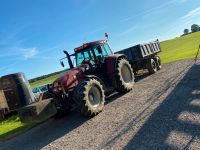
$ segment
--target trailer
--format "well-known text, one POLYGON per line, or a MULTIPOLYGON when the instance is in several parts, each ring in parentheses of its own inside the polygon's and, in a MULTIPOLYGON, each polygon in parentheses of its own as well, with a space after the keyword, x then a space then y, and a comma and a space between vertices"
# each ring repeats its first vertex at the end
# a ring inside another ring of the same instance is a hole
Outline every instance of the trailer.
POLYGON ((159 56, 157 56, 157 52, 158 54, 161 50, 161 48, 158 40, 156 40, 156 41, 148 43, 143 44, 139 44, 125 49, 117 52, 115 53, 123 54, 125 55, 127 59, 130 63, 133 69, 133 71, 136 75, 137 73, 137 71, 141 69, 148 69, 149 73, 155 73, 156 71, 161 69, 161 61, 159 56))

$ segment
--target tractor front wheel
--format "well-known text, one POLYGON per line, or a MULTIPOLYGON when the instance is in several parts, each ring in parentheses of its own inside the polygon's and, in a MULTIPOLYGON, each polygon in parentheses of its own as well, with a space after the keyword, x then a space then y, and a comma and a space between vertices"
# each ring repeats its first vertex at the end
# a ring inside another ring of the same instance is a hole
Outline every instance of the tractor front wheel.
POLYGON ((101 112, 103 109, 105 101, 105 96, 104 92, 103 87, 99 81, 95 79, 86 79, 80 84, 76 91, 75 100, 79 107, 81 114, 88 117, 94 116, 101 112))

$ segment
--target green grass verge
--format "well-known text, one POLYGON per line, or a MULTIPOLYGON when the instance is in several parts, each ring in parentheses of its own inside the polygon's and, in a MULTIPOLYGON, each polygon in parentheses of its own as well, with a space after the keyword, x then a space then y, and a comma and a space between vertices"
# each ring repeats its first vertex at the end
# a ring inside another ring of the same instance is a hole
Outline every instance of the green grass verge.
POLYGON ((16 136, 20 134, 25 132, 35 126, 37 124, 29 124, 21 123, 21 121, 20 121, 18 116, 17 115, 13 115, 15 116, 12 116, 8 118, 1 121, 0 122, 0 141, 4 141, 16 136))
POLYGON ((41 80, 35 81, 37 82, 30 83, 31 87, 34 88, 38 86, 46 84, 50 84, 51 83, 63 74, 64 73, 61 73, 54 75, 41 80))
POLYGON ((158 54, 161 57, 162 63, 167 63, 175 61, 184 59, 193 58, 196 56, 197 50, 199 46, 200 42, 200 32, 196 32, 196 33, 191 34, 178 38, 169 40, 162 42, 161 43, 162 52, 158 54))

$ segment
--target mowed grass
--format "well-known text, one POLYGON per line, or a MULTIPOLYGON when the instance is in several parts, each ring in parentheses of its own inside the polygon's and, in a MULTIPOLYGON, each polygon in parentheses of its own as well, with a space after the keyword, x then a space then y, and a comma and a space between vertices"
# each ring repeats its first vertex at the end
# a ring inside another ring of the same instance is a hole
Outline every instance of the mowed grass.
MULTIPOLYGON (((162 63, 167 63, 175 61, 184 59, 193 58, 196 56, 197 50, 199 46, 200 42, 200 32, 196 32, 196 33, 191 34, 181 37, 174 39, 169 40, 162 42, 161 43, 162 52, 158 55, 161 57, 162 63)), ((199 55, 198 58, 200 55, 200 53, 199 55)))
POLYGON ((18 115, 13 115, 15 116, 12 116, 7 119, 5 119, 0 121, 0 141, 4 141, 20 134, 27 131, 28 130, 36 125, 37 124, 29 124, 21 123, 21 121, 19 119, 18 115))

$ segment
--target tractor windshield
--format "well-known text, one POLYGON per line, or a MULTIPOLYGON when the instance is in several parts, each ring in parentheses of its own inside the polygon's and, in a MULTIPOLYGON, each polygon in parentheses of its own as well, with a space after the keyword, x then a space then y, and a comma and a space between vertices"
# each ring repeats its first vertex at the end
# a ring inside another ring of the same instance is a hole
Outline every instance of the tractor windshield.
POLYGON ((105 56, 108 56, 112 54, 112 52, 108 44, 107 43, 105 44, 99 45, 91 47, 85 49, 80 51, 81 52, 76 52, 76 65, 79 66, 83 61, 92 60, 95 62, 96 58, 100 56, 101 56, 104 61, 105 56))
POLYGON ((92 52, 92 48, 87 48, 89 49, 86 49, 80 52, 76 53, 76 63, 78 67, 83 61, 91 60, 94 60, 94 56, 92 52))

